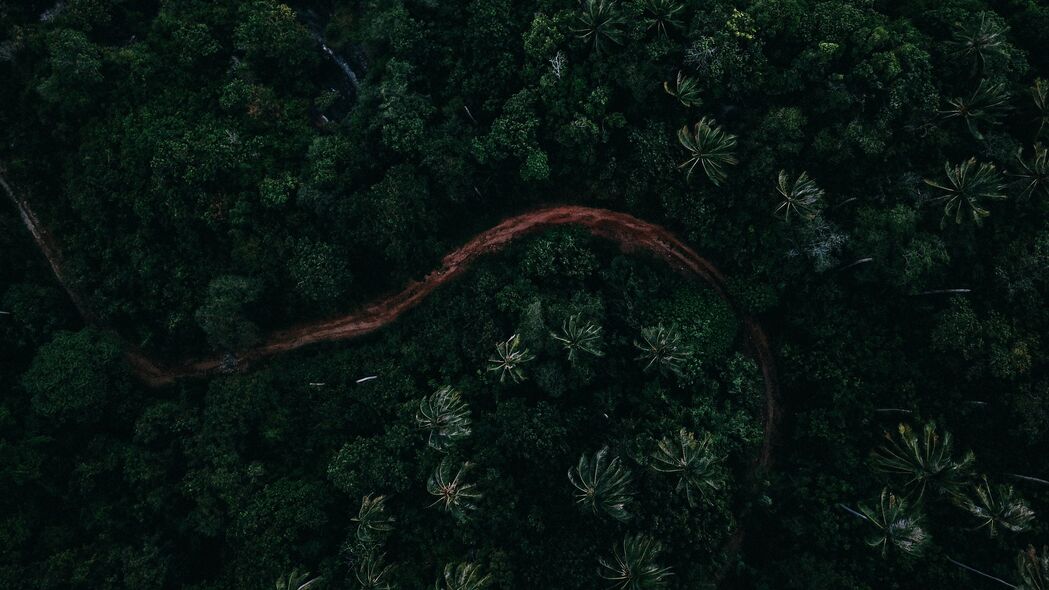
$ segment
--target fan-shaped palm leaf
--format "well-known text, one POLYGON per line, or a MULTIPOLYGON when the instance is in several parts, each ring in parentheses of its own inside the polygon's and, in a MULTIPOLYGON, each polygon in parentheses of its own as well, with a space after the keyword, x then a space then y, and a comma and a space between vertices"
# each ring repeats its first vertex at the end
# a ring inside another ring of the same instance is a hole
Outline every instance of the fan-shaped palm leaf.
POLYGON ((981 80, 971 96, 948 99, 948 108, 940 111, 941 115, 947 119, 957 118, 963 120, 974 139, 983 140, 985 135, 979 130, 981 126, 989 127, 999 124, 1001 118, 1009 109, 1008 102, 1010 98, 1004 83, 991 83, 986 80, 981 80))
POLYGON ((993 17, 993 13, 981 12, 978 18, 959 25, 953 36, 950 46, 954 55, 972 60, 972 73, 984 72, 987 60, 993 55, 1005 56, 1006 33, 1009 29, 993 17))
POLYGON ((275 584, 275 590, 307 590, 320 581, 321 577, 310 578, 310 572, 300 573, 296 568, 286 577, 278 578, 275 584))
POLYGON ((379 555, 369 552, 358 561, 355 568, 355 577, 361 590, 393 590, 394 587, 389 579, 395 566, 385 564, 385 554, 379 555))
POLYGON ((583 453, 576 466, 568 471, 569 480, 576 489, 576 503, 590 509, 593 513, 604 512, 616 520, 624 521, 630 518, 627 506, 632 500, 631 494, 628 488, 632 481, 630 471, 622 465, 619 456, 609 460, 608 455, 609 449, 606 446, 590 457, 583 453))
POLYGON ((943 193, 932 200, 944 202, 944 217, 941 225, 945 224, 948 219, 953 217, 955 223, 960 223, 969 218, 978 224, 991 213, 983 207, 984 201, 1005 199, 1004 186, 1001 176, 993 164, 977 162, 974 158, 970 159, 960 164, 952 166, 949 162, 945 164, 945 173, 948 179, 945 183, 924 179, 926 184, 940 190, 943 193))
POLYGON ((859 511, 877 530, 867 538, 866 543, 873 548, 879 548, 884 556, 893 548, 907 555, 919 555, 930 540, 923 526, 923 516, 904 499, 896 496, 887 489, 882 490, 878 506, 870 507, 860 504, 859 511))
POLYGON ((781 202, 773 212, 778 215, 782 215, 785 221, 789 222, 793 216, 808 221, 814 219, 818 214, 824 192, 804 171, 792 181, 785 170, 781 170, 778 175, 777 190, 781 198, 781 202))
POLYGON ((582 12, 579 18, 580 26, 574 30, 580 39, 591 45, 597 53, 601 53, 603 46, 609 42, 616 44, 621 43, 624 20, 618 11, 614 0, 581 0, 582 12))
POLYGON ((462 464, 452 478, 449 461, 445 457, 427 480, 427 491, 438 498, 430 506, 440 505, 447 511, 458 518, 463 518, 470 511, 476 509, 476 501, 483 496, 476 489, 476 485, 465 481, 464 476, 474 465, 468 462, 462 464))
POLYGON ((898 439, 886 432, 888 444, 878 448, 872 454, 872 462, 875 468, 886 473, 907 478, 904 485, 917 492, 917 497, 921 498, 929 486, 938 493, 955 494, 969 480, 974 456, 971 451, 965 453, 958 462, 952 457, 953 447, 950 432, 944 432, 942 436, 937 433, 935 422, 925 424, 921 438, 908 425, 900 424, 898 428, 898 439))
POLYGON ((482 574, 480 566, 472 563, 460 563, 458 564, 447 564, 443 571, 443 575, 434 586, 435 590, 481 590, 490 584, 491 576, 487 574, 482 574))
POLYGON ((1040 137, 1042 133, 1049 123, 1049 84, 1043 79, 1038 78, 1034 83, 1030 90, 1031 95, 1037 114, 1034 120, 1036 124, 1035 138, 1040 137))
POLYGON ((394 518, 388 515, 385 510, 386 497, 381 495, 375 496, 369 495, 364 496, 357 516, 350 519, 357 524, 356 539, 366 546, 373 546, 381 543, 385 536, 393 530, 394 518))
POLYGON ((687 108, 692 107, 696 107, 702 104, 702 100, 700 96, 701 90, 697 79, 686 75, 679 70, 673 88, 669 82, 664 81, 664 89, 666 93, 678 99, 681 104, 687 108))
POLYGON ((1017 567, 1021 582, 1016 588, 1020 590, 1049 590, 1049 547, 1043 546, 1040 556, 1032 545, 1025 551, 1021 551, 1017 558, 1017 567))
POLYGON ((1011 485, 990 485, 985 477, 982 482, 973 486, 974 498, 962 495, 956 499, 957 504, 975 517, 980 524, 977 528, 987 528, 990 536, 996 536, 999 527, 1016 533, 1028 530, 1035 515, 1023 499, 1017 496, 1011 485))
POLYGON ((690 178, 695 168, 701 166, 708 177, 717 187, 728 178, 724 167, 739 163, 734 154, 737 136, 725 132, 714 120, 703 117, 691 130, 687 125, 678 130, 678 139, 680 143, 689 153, 689 158, 678 167, 688 169, 686 177, 690 178))
POLYGON ((603 579, 611 581, 615 590, 653 590, 667 587, 667 579, 671 574, 671 568, 658 566, 654 561, 661 549, 658 543, 644 535, 626 536, 622 544, 614 547, 612 559, 601 558, 599 562, 601 566, 600 575, 603 579))
POLYGON ((720 456, 714 451, 713 436, 707 432, 699 442, 694 434, 681 427, 676 436, 662 439, 652 457, 653 461, 652 466, 656 471, 679 475, 678 491, 684 490, 690 505, 695 505, 694 492, 709 503, 711 495, 724 487, 725 475, 719 466, 726 457, 720 456))
POLYGON ((560 342, 568 354, 568 359, 573 362, 581 352, 600 357, 604 355, 600 348, 602 328, 594 323, 583 321, 578 313, 572 316, 562 325, 561 334, 551 332, 551 337, 560 342))
POLYGON ((1024 159, 1021 147, 1017 152, 1016 159, 1021 170, 1015 174, 1020 188, 1020 198, 1027 198, 1036 193, 1040 193, 1049 197, 1049 150, 1037 143, 1034 147, 1034 154, 1030 160, 1024 159))
POLYGON ((459 392, 450 386, 443 386, 430 395, 420 401, 419 408, 415 418, 418 425, 429 432, 428 444, 433 448, 443 452, 456 442, 468 436, 471 432, 471 422, 469 406, 462 400, 459 392))
POLYGON ((684 4, 677 0, 642 0, 641 5, 643 9, 643 23, 648 31, 654 31, 661 39, 668 39, 671 29, 680 29, 683 25, 679 13, 684 10, 684 4))
POLYGON ((667 328, 660 324, 655 327, 647 327, 642 330, 640 341, 635 341, 634 346, 640 351, 640 355, 635 359, 645 362, 644 369, 646 372, 656 367, 662 374, 669 372, 680 375, 683 363, 688 360, 692 353, 691 349, 684 344, 680 335, 674 326, 667 328))
POLYGON ((519 334, 514 334, 507 340, 496 345, 496 353, 489 360, 488 371, 499 372, 499 380, 501 384, 508 376, 514 383, 519 383, 525 379, 522 366, 535 358, 527 348, 522 348, 519 334))

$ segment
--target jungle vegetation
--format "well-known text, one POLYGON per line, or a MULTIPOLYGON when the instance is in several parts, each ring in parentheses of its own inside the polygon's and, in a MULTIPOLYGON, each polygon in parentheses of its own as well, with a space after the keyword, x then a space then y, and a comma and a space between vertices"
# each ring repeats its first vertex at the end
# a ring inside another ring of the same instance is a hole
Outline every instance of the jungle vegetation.
POLYGON ((63 0, 0 1, 0 174, 33 208, 60 250, 66 276, 92 317, 84 318, 55 278, 12 206, 0 210, 0 587, 16 589, 119 588, 710 588, 801 589, 1045 588, 1049 579, 1049 366, 1045 361, 1049 320, 1049 4, 1036 0, 63 0), (508 215, 559 202, 619 210, 668 228, 725 273, 734 305, 661 261, 567 228, 544 231, 483 260, 390 326, 362 339, 313 346, 231 373, 152 389, 135 378, 123 353, 136 348, 161 358, 236 357, 275 329, 351 311, 439 268, 442 255, 508 215), (753 469, 763 438, 763 380, 740 327, 740 311, 762 323, 771 340, 783 407, 770 470, 753 469))

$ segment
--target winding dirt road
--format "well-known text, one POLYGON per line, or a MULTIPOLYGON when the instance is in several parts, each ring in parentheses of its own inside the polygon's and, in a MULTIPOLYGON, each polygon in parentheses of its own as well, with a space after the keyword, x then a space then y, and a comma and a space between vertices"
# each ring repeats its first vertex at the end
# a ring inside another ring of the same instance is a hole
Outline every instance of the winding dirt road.
MULTIPOLYGON (((511 217, 476 236, 444 257, 440 267, 420 281, 411 282, 403 290, 340 317, 303 324, 269 334, 259 346, 240 352, 237 361, 238 369, 244 369, 260 359, 315 343, 351 339, 373 332, 393 322, 406 311, 417 305, 435 289, 465 272, 478 257, 500 250, 515 239, 548 227, 570 225, 583 227, 594 235, 617 243, 625 250, 643 250, 653 253, 673 266, 706 282, 731 306, 741 320, 748 346, 762 372, 765 389, 765 440, 758 462, 759 466, 767 467, 771 459, 772 439, 779 422, 779 394, 773 358, 765 332, 759 324, 729 296, 724 276, 710 261, 695 252, 665 228, 627 214, 606 209, 572 205, 560 205, 547 207, 511 217)), ((171 364, 150 358, 138 351, 130 351, 127 357, 138 376, 150 386, 164 386, 181 378, 198 377, 221 372, 224 366, 223 357, 217 356, 171 364)), ((41 224, 26 200, 18 196, 0 175, 0 186, 19 210, 22 220, 49 263, 55 275, 85 319, 90 322, 94 319, 63 273, 61 257, 52 237, 41 224)))
MULTIPOLYGON (((500 250, 517 238, 551 226, 573 225, 585 228, 594 235, 617 243, 625 250, 645 250, 663 259, 676 268, 708 283, 734 310, 741 320, 748 346, 762 372, 765 389, 765 441, 758 463, 766 467, 771 459, 772 439, 779 422, 779 394, 774 362, 766 334, 758 322, 737 304, 729 295, 724 277, 710 261, 695 252, 665 228, 627 214, 606 209, 572 205, 550 206, 508 218, 476 236, 444 257, 440 267, 421 280, 412 282, 401 291, 341 317, 304 324, 270 333, 260 345, 239 353, 238 368, 243 369, 260 359, 315 343, 351 339, 373 332, 393 322, 406 311, 417 305, 439 286, 461 275, 478 257, 500 250)), ((220 372, 225 364, 220 356, 171 364, 152 359, 137 351, 130 351, 127 358, 141 379, 152 386, 162 386, 183 378, 204 376, 220 372)), ((18 209, 23 222, 46 258, 58 280, 82 315, 91 323, 94 319, 63 273, 61 257, 52 237, 41 224, 27 201, 16 194, 1 175, 0 186, 18 209)))
MULTIPOLYGON (((477 258, 501 249, 517 238, 552 226, 571 225, 587 229, 591 234, 617 243, 625 251, 647 251, 661 258, 678 270, 696 277, 710 285, 733 309, 741 321, 748 348, 762 372, 765 392, 763 443, 755 464, 752 484, 756 485, 770 467, 780 419, 780 397, 774 361, 767 337, 760 324, 729 296, 724 276, 710 261, 698 254, 665 228, 623 213, 605 209, 571 205, 547 207, 511 217, 476 236, 444 257, 440 267, 421 280, 411 282, 401 291, 337 318, 303 324, 269 334, 260 345, 240 353, 237 368, 242 370, 258 360, 315 343, 352 339, 375 331, 389 324, 425 299, 435 289, 463 274, 477 258)), ((162 386, 183 378, 206 376, 223 371, 223 359, 218 356, 172 364, 152 359, 137 351, 130 351, 127 356, 137 375, 150 386, 162 386)), ((63 274, 59 250, 26 201, 16 195, 1 176, 0 185, 17 207, 24 223, 75 305, 89 322, 93 319, 63 274)), ((727 555, 737 553, 743 541, 744 527, 738 527, 724 549, 727 555)), ((723 578, 731 564, 730 559, 717 577, 723 578)))

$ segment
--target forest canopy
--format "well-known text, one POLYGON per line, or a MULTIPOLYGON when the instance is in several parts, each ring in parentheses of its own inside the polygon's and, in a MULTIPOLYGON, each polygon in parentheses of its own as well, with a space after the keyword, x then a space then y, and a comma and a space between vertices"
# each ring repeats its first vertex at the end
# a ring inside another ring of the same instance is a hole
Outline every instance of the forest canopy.
POLYGON ((0 587, 9 588, 299 588, 429 588, 853 588, 1044 587, 1048 577, 1049 379, 1043 346, 1049 333, 1049 6, 1038 0, 247 0, 0 0, 0 187, 13 203, 0 217, 0 587), (706 285, 674 263, 570 227, 545 229, 485 257, 390 324, 366 336, 247 362, 277 331, 352 314, 441 268, 446 254, 511 216, 565 204, 613 210, 665 229, 715 265, 720 281, 706 285), (150 387, 139 359, 161 359, 157 366, 219 358, 221 373, 150 387), (753 326, 768 334, 769 360, 754 352, 753 326), (781 396, 776 429, 769 426, 769 383, 781 396))

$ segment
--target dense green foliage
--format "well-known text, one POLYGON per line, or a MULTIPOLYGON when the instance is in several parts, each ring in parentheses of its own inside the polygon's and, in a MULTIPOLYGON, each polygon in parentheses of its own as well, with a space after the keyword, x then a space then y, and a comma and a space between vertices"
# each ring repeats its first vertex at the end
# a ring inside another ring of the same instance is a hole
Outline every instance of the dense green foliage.
POLYGON ((83 325, 9 207, 0 214, 0 457, 0 585, 6 588, 257 587, 298 580, 307 569, 334 585, 459 586, 593 588, 633 559, 653 575, 650 587, 693 588, 710 580, 737 515, 750 514, 743 552, 727 564, 728 583, 753 588, 947 588, 994 584, 952 564, 959 561, 1025 588, 1045 587, 1046 551, 1049 502, 1049 376, 1044 351, 1049 330, 1049 51, 1049 6, 1037 0, 360 0, 356 1, 28 0, 0 2, 0 173, 31 203, 63 252, 67 273, 99 325, 83 325), (761 393, 756 369, 742 352, 736 319, 715 296, 650 260, 619 256, 571 231, 546 234, 482 264, 374 338, 282 356, 252 372, 151 390, 135 382, 119 353, 128 344, 167 357, 237 352, 278 326, 346 311, 438 266, 442 254, 508 213, 559 201, 611 207, 669 227, 731 277, 731 295, 771 333, 786 416, 768 480, 748 481, 746 467, 759 446, 761 393), (567 471, 606 448, 629 475, 622 523, 599 502, 580 510, 567 471), (468 462, 461 478, 481 495, 425 508, 468 462), (365 529, 362 498, 381 498, 393 528, 365 529))

